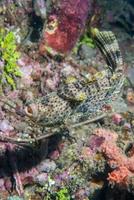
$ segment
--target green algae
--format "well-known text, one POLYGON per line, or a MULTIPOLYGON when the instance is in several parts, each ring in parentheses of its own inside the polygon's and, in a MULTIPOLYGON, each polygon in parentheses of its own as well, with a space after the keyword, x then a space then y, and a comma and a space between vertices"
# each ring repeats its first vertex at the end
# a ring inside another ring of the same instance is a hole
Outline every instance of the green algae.
POLYGON ((3 63, 3 68, 1 70, 0 79, 0 83, 3 87, 4 84, 6 84, 10 85, 12 89, 14 89, 16 88, 15 77, 19 77, 21 76, 21 72, 19 70, 19 66, 18 68, 17 62, 20 56, 19 52, 17 52, 16 47, 15 35, 14 34, 12 31, 6 32, 6 30, 2 29, 0 29, 0 56, 3 63))

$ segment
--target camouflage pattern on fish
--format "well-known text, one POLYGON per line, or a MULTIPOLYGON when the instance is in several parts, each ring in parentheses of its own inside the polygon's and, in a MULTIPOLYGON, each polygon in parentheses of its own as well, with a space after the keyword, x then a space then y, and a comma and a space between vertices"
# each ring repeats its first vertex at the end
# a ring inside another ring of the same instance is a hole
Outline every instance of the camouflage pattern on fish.
POLYGON ((56 92, 52 92, 46 96, 38 99, 27 106, 25 110, 27 115, 36 121, 36 122, 45 126, 53 126, 57 124, 71 123, 73 124, 81 122, 99 115, 102 111, 103 106, 111 102, 118 97, 122 87, 124 81, 123 68, 123 62, 121 54, 117 40, 113 32, 109 31, 100 31, 97 29, 92 29, 91 31, 92 37, 98 47, 102 53, 106 61, 107 65, 107 69, 103 71, 97 73, 90 78, 90 79, 82 77, 78 79, 77 77, 73 76, 69 76, 60 84, 58 89, 56 92))

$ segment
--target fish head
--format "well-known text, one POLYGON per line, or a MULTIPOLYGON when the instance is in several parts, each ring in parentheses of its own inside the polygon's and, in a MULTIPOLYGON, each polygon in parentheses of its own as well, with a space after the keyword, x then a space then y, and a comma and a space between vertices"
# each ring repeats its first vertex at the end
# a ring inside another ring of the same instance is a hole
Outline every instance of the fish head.
POLYGON ((26 117, 27 115, 28 117, 33 119, 37 119, 39 114, 39 109, 38 104, 37 104, 34 102, 30 102, 29 104, 28 102, 28 106, 27 104, 24 110, 25 112, 26 117))

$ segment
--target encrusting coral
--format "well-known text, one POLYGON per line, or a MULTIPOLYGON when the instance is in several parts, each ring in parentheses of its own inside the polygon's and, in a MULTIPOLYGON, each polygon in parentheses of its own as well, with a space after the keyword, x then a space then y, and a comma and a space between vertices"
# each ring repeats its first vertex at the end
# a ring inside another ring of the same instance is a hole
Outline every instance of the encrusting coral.
POLYGON ((48 18, 46 28, 45 26, 44 31, 42 39, 40 43, 40 53, 43 54, 47 52, 51 53, 56 52, 64 54, 70 52, 76 43, 78 39, 84 28, 86 20, 88 15, 89 9, 89 1, 87 0, 70 0, 68 1, 64 0, 60 0, 58 5, 56 9, 54 8, 48 18))
POLYGON ((127 188, 129 190, 130 185, 131 185, 130 181, 131 179, 134 175, 134 153, 129 157, 123 152, 122 151, 117 145, 118 134, 114 132, 104 129, 99 129, 95 130, 95 135, 102 139, 102 143, 100 144, 99 151, 102 152, 108 164, 111 169, 111 172, 108 173, 108 177, 107 179, 111 185, 118 185, 118 186, 127 188))

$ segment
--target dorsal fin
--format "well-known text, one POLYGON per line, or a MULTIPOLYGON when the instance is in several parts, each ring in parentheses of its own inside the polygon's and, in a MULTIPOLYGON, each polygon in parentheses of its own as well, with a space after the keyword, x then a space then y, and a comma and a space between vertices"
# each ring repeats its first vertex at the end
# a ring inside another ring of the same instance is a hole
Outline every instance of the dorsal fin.
POLYGON ((92 28, 91 31, 92 36, 98 48, 99 48, 103 55, 105 59, 107 64, 112 72, 113 72, 119 67, 123 64, 121 53, 119 47, 118 42, 113 32, 111 31, 99 31, 98 29, 94 28, 92 28))

